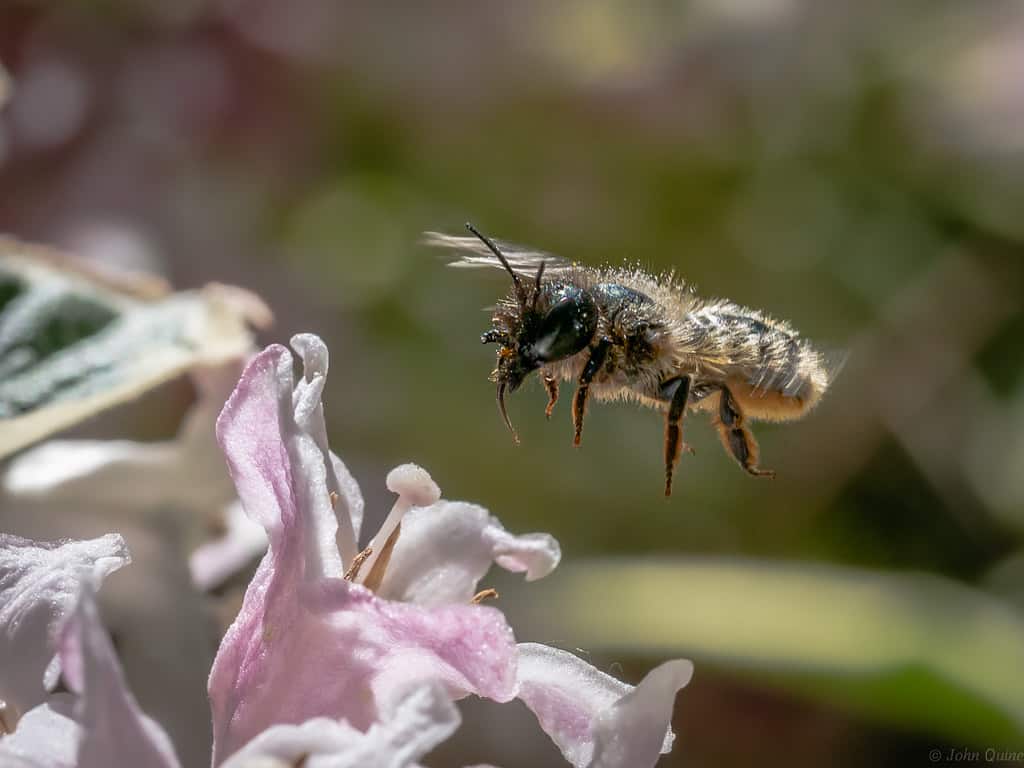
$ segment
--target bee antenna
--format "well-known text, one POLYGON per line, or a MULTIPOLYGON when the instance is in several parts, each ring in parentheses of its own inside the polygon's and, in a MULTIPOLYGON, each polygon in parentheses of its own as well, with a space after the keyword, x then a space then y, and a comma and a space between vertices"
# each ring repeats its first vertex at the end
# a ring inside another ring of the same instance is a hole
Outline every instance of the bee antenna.
POLYGON ((515 273, 504 255, 492 240, 477 230, 472 223, 468 222, 465 225, 467 230, 479 239, 491 250, 511 276, 514 285, 516 296, 521 308, 525 309, 526 299, 525 291, 522 285, 519 275, 515 273))
POLYGON ((544 273, 547 262, 542 260, 538 269, 535 279, 535 288, 533 297, 531 310, 535 310, 540 293, 542 277, 544 273))

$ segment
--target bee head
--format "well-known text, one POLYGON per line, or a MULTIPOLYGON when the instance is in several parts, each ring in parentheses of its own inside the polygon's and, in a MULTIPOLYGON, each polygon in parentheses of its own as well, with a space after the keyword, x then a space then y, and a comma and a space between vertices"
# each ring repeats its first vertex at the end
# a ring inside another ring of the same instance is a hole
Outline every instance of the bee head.
POLYGON ((508 315, 498 317, 497 327, 489 330, 481 336, 482 343, 499 343, 498 362, 494 377, 498 384, 505 383, 509 392, 514 392, 529 374, 546 364, 571 357, 587 347, 596 332, 598 316, 596 304, 588 292, 578 287, 570 285, 549 286, 542 302, 536 301, 541 289, 537 283, 527 306, 509 307, 508 315))
POLYGON ((542 279, 546 263, 541 262, 531 287, 527 288, 494 243, 467 223, 467 228, 487 245, 509 273, 513 282, 514 296, 496 316, 496 326, 481 335, 482 343, 500 343, 496 368, 492 376, 497 385, 497 398, 500 414, 517 442, 518 438, 507 413, 504 399, 505 391, 516 391, 528 375, 542 366, 574 355, 587 347, 597 330, 598 312, 594 298, 585 290, 567 283, 548 287, 548 291, 542 291, 542 279))

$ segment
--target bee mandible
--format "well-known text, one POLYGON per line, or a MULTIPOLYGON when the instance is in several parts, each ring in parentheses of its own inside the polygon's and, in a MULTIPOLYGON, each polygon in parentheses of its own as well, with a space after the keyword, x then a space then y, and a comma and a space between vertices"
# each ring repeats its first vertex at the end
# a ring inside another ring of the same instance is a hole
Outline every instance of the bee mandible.
POLYGON ((467 223, 471 237, 425 232, 427 244, 454 248, 464 253, 452 266, 504 269, 512 279, 512 291, 495 306, 491 328, 480 337, 483 344, 498 343, 497 365, 492 374, 501 419, 519 442, 506 408, 505 395, 516 390, 536 370, 549 396, 545 412, 549 419, 559 396, 559 381, 576 382, 571 409, 575 444, 579 447, 588 400, 633 400, 666 413, 664 444, 665 496, 671 496, 674 470, 682 450, 693 451, 682 439, 682 423, 686 410, 709 412, 726 451, 753 477, 774 477, 775 472, 759 467, 759 447, 748 423, 757 420, 781 422, 800 419, 817 404, 838 373, 839 363, 814 347, 787 323, 726 300, 700 298, 672 273, 653 275, 638 267, 587 267, 547 254, 492 240, 467 223))

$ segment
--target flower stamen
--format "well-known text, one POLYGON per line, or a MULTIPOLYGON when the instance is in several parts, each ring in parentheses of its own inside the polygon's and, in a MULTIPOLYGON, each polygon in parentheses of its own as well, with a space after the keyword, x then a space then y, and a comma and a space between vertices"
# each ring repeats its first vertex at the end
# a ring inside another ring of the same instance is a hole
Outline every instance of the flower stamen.
POLYGON ((395 545, 399 537, 401 530, 400 522, 392 531, 384 545, 379 555, 374 561, 369 573, 368 573, 362 584, 372 591, 377 591, 383 582, 385 572, 395 545))
POLYGON ((372 555, 373 551, 372 547, 368 546, 356 555, 352 563, 345 573, 343 579, 351 582, 355 581, 364 562, 372 555))
POLYGON ((0 699, 0 735, 6 735, 13 732, 13 728, 8 723, 5 716, 6 711, 8 708, 6 702, 0 699))
POLYGON ((475 605, 479 604, 488 599, 499 599, 499 594, 497 590, 493 588, 487 588, 480 591, 475 595, 473 597, 470 602, 475 605))
POLYGON ((415 464, 405 464, 394 469, 388 474, 386 483, 389 490, 398 494, 398 498, 375 537, 368 544, 374 550, 368 560, 369 573, 362 583, 372 590, 376 590, 383 581, 385 572, 393 547, 397 541, 399 528, 403 517, 411 508, 429 506, 438 501, 440 497, 440 490, 425 470, 415 464))

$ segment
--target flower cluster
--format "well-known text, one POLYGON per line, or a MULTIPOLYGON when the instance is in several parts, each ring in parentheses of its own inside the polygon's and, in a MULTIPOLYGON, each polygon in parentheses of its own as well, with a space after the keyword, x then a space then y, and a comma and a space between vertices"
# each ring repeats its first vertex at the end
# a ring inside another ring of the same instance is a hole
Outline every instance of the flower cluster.
MULTIPOLYGON (((548 574, 560 560, 559 544, 546 534, 511 535, 481 506, 444 500, 426 470, 410 464, 389 473, 386 486, 399 496, 385 522, 363 550, 358 547, 364 504, 356 481, 328 447, 321 398, 327 371, 327 349, 317 337, 303 334, 291 340, 303 363, 303 375, 295 382, 292 355, 280 345, 267 348, 250 362, 219 417, 216 430, 245 514, 265 529, 269 546, 247 590, 241 610, 221 642, 208 682, 214 733, 213 765, 234 768, 262 766, 410 766, 459 727, 454 701, 471 694, 502 702, 523 700, 572 765, 632 768, 652 766, 671 745, 670 719, 676 693, 691 677, 692 664, 681 660, 661 664, 635 688, 610 677, 568 652, 532 643, 517 644, 503 613, 483 601, 478 582, 493 564, 535 580, 548 574)), ((110 535, 92 541, 40 544, 9 536, 0 536, 0 656, 6 660, 0 674, 0 764, 38 768, 123 765, 168 767, 180 765, 165 732, 142 713, 129 691, 95 605, 94 594, 103 577, 129 561, 122 538, 110 535)))

